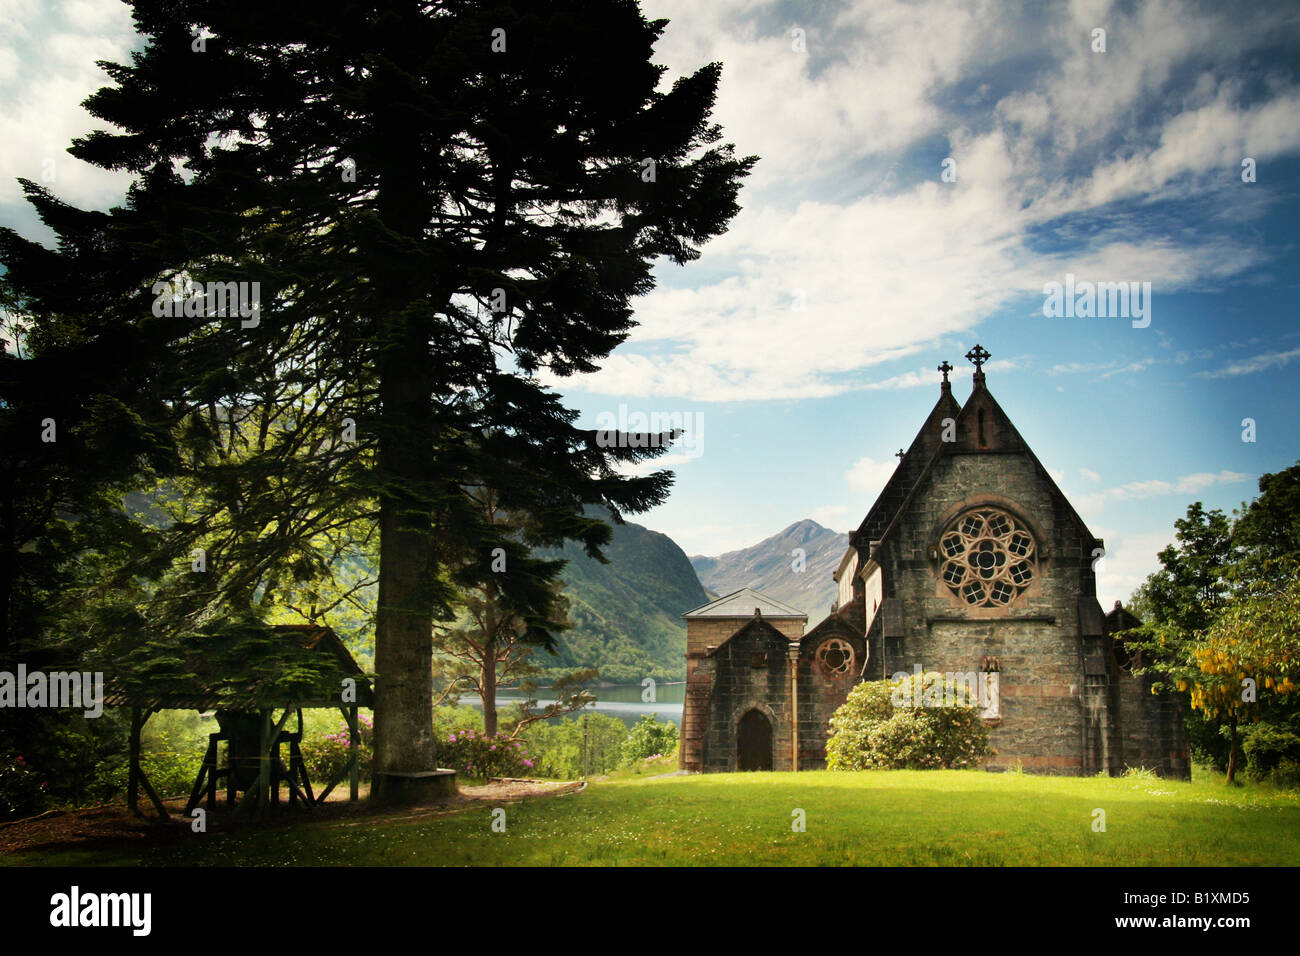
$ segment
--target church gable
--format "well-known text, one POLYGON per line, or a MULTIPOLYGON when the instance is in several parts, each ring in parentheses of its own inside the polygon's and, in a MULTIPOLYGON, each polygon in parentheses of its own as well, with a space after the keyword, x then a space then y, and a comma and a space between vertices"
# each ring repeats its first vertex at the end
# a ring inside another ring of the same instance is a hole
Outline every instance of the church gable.
POLYGON ((759 613, 768 618, 801 618, 806 621, 807 615, 802 611, 751 588, 743 588, 682 614, 682 618, 689 620, 736 618, 747 618, 759 613))
POLYGON ((986 513, 983 518, 1009 522, 1009 534, 1018 528, 1033 534, 1038 541, 1053 539, 1050 545, 1038 548, 1038 557, 1088 554, 1089 566, 1102 547, 988 389, 981 364, 989 355, 978 346, 966 357, 979 356, 972 392, 956 417, 955 422, 927 460, 911 489, 880 536, 881 544, 895 536, 904 513, 922 501, 933 522, 929 534, 920 539, 914 537, 903 545, 906 550, 938 557, 944 536, 960 532, 957 522, 962 513, 984 504, 1004 517, 986 513), (935 501, 943 496, 940 485, 960 484, 962 493, 948 496, 947 508, 935 509, 935 501))

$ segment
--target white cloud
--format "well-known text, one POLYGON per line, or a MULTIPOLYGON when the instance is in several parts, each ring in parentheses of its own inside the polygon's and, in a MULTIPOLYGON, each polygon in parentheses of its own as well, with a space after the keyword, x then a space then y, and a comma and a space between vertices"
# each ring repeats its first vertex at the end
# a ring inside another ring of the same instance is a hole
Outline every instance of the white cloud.
POLYGON ((639 476, 666 469, 673 470, 679 470, 682 466, 699 457, 699 454, 679 453, 668 453, 655 458, 638 462, 626 463, 619 468, 619 473, 629 476, 639 476))
MULTIPOLYGON (((1093 279, 1150 281, 1158 296, 1234 277, 1274 253, 1209 228, 1168 228, 1130 211, 1161 199, 1213 196, 1237 218, 1260 213, 1271 195, 1233 180, 1242 153, 1263 161, 1300 152, 1300 93, 1285 75, 1270 76, 1246 97, 1241 65, 1288 26, 1286 12, 1260 11, 1243 18, 1228 10, 1152 0, 1121 9, 1106 3, 990 8, 980 0, 883 0, 803 7, 801 23, 789 22, 790 9, 759 0, 644 0, 646 16, 671 20, 655 51, 669 81, 716 59, 724 64, 714 117, 740 152, 762 157, 741 193, 741 213, 690 268, 662 267, 660 288, 637 302, 638 329, 596 374, 561 380, 544 374, 547 384, 616 395, 671 396, 707 401, 821 398, 856 389, 904 389, 934 383, 933 372, 885 369, 865 383, 864 371, 909 358, 951 335, 965 335, 990 316, 1070 273, 1093 279), (1089 29, 1103 20, 1108 28, 1108 53, 1090 51, 1089 29), (807 32, 807 52, 792 51, 790 32, 796 25, 807 32), (941 162, 956 160, 957 182, 940 182, 941 162), (791 308, 794 289, 807 298, 801 312, 791 308), (1050 253, 1038 240, 1054 235, 1050 253)), ((60 198, 100 208, 119 199, 130 177, 88 167, 66 156, 67 142, 96 125, 78 103, 107 81, 93 59, 125 60, 134 37, 127 7, 113 0, 65 0, 50 12, 33 2, 0 1, 24 46, 0 48, 0 205, 10 218, 27 215, 14 178, 40 179, 45 158, 55 158, 60 198)), ((1066 363, 1051 372, 1094 371, 1106 376, 1143 371, 1152 359, 1097 364, 1066 363)), ((1295 359, 1297 350, 1248 359, 1211 375, 1243 375, 1295 359)))
POLYGON ((845 476, 851 490, 864 496, 869 502, 874 502, 897 467, 898 461, 884 461, 878 462, 868 457, 863 457, 854 463, 845 476))
POLYGON ((1080 468, 1080 474, 1082 478, 1090 482, 1096 483, 1100 483, 1102 479, 1100 474, 1088 468, 1080 468))
POLYGON ((132 177, 128 173, 99 169, 67 155, 72 140, 104 124, 90 116, 80 105, 93 91, 110 84, 108 76, 96 64, 96 59, 127 63, 132 45, 138 38, 132 26, 130 8, 116 0, 74 0, 63 5, 62 12, 32 3, 6 3, 0 6, 0 18, 10 39, 21 39, 21 47, 0 47, 0 143, 0 212, 6 222, 33 238, 48 237, 47 229, 29 224, 34 218, 15 179, 23 177, 47 186, 62 200, 84 207, 103 208, 121 200, 132 177))
POLYGON ((1096 533, 1105 541, 1106 554, 1096 563, 1097 595, 1104 611, 1109 611, 1116 600, 1127 603, 1133 591, 1145 581, 1147 576, 1159 568, 1158 553, 1171 543, 1174 533, 1170 530, 1137 534, 1127 534, 1103 528, 1096 533))
POLYGON ((1250 358, 1230 363, 1214 371, 1198 373, 1200 377, 1218 378, 1251 374, 1275 367, 1286 365, 1300 357, 1300 348, 1285 351, 1259 354, 1250 358))
MULTIPOLYGON (((656 52, 672 72, 685 72, 717 58, 725 64, 715 116, 740 153, 763 157, 741 195, 742 213, 688 270, 664 269, 661 280, 691 287, 662 287, 637 303, 638 329, 601 372, 570 381, 573 386, 607 394, 675 395, 703 400, 813 399, 856 389, 906 389, 934 381, 929 372, 905 370, 862 384, 861 371, 916 354, 948 336, 966 332, 1018 299, 1038 299, 1045 281, 1058 281, 1068 272, 1093 280, 1150 281, 1157 296, 1222 282, 1275 253, 1209 229, 1169 229, 1131 211, 1155 200, 1214 195, 1245 148, 1262 158, 1300 152, 1300 127, 1286 121, 1300 104, 1296 90, 1279 78, 1253 103, 1242 98, 1240 61, 1279 29, 1283 13, 1251 17, 1151 0, 1130 13, 1103 6, 1046 7, 1031 16, 1001 7, 994 17, 978 2, 864 3, 808 10, 808 53, 790 51, 789 24, 763 4, 646 0, 646 15, 674 17, 656 52), (1108 54, 1092 53, 1089 29, 1100 18, 1108 24, 1108 54), (957 163, 957 182, 940 182, 941 161, 950 155, 957 163), (1036 240, 1047 229, 1058 239, 1047 253, 1036 240), (801 312, 791 308, 794 289, 806 298, 801 312), (1055 58, 1041 60, 1045 42, 1055 58)), ((1145 371, 1152 359, 1052 368, 1115 375, 1145 371)), ((1233 194, 1234 216, 1250 216, 1244 195, 1233 194)))
POLYGON ((651 522, 648 526, 672 538, 688 556, 716 556, 748 547, 773 534, 778 528, 760 526, 753 523, 739 524, 729 523, 715 524, 663 525, 646 518, 633 518, 640 523, 651 522))
POLYGON ((828 505, 814 509, 809 516, 815 522, 831 530, 843 533, 847 531, 850 524, 849 510, 847 506, 841 505, 828 505))
POLYGON ((1175 492, 1183 494, 1194 494, 1218 484, 1231 484, 1251 480, 1254 476, 1249 474, 1225 470, 1215 473, 1199 473, 1186 476, 1179 479, 1175 487, 1175 492))
POLYGON ((1252 480, 1253 475, 1227 470, 1222 470, 1216 473, 1205 472, 1187 475, 1172 481, 1157 479, 1137 481, 1081 496, 1076 503, 1079 511, 1098 513, 1103 511, 1108 501, 1137 500, 1174 494, 1196 494, 1217 484, 1232 484, 1252 480))

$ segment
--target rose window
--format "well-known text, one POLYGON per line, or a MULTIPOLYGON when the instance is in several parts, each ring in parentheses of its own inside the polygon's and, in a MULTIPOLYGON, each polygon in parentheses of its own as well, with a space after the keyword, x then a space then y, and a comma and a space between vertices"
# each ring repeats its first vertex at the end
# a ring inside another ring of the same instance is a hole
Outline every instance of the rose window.
POLYGON ((1006 606, 1030 585, 1036 573, 1034 540, 1030 533, 1012 517, 1001 511, 981 509, 966 514, 957 519, 942 536, 939 549, 941 561, 940 577, 953 593, 972 606, 1006 606))
POLYGON ((829 677, 835 677, 848 673, 852 665, 853 659, 853 650, 849 642, 836 638, 832 638, 822 643, 818 648, 816 655, 817 662, 825 675, 829 677))

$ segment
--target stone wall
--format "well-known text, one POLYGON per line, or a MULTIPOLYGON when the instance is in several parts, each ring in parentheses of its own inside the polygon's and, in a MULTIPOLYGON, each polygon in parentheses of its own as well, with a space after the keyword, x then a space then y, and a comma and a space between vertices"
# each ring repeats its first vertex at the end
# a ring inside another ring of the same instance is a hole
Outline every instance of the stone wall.
POLYGON ((1003 769, 1016 763, 1038 772, 1076 774, 1088 772, 1084 743, 1083 675, 1077 598, 1096 594, 1091 565, 1094 542, 1027 452, 990 450, 941 456, 913 495, 909 508, 876 556, 885 569, 886 596, 900 599, 903 637, 888 639, 888 671, 911 671, 916 664, 934 671, 980 671, 985 658, 996 658, 1001 670, 1001 718, 991 724, 992 745, 998 752, 988 765, 1003 769), (938 576, 941 561, 930 556, 945 528, 965 510, 983 505, 1005 510, 1034 535, 1038 568, 1033 583, 1006 608, 973 608, 952 593, 938 576))
POLYGON ((799 770, 824 769, 829 720, 859 680, 866 643, 860 634, 846 623, 833 616, 824 620, 805 637, 800 648, 798 679, 799 710, 799 770), (824 642, 833 638, 845 640, 853 648, 854 662, 849 672, 841 675, 827 675, 816 659, 817 650, 824 642))
POLYGON ((1139 767, 1153 770, 1162 776, 1190 779, 1190 747, 1183 722, 1183 703, 1173 695, 1153 695, 1150 689, 1154 679, 1149 673, 1138 678, 1121 669, 1117 681, 1122 767, 1139 767))
MULTIPOLYGON (((687 646, 688 668, 690 658, 704 655, 708 646, 720 646, 740 629, 753 620, 752 616, 734 618, 687 619, 687 646)), ((796 641, 800 639, 806 622, 806 618, 763 618, 765 622, 787 637, 787 640, 796 641)))
POLYGON ((698 769, 708 772, 735 771, 737 758, 737 736, 739 721, 748 710, 756 708, 765 714, 773 726, 773 770, 792 770, 791 747, 791 719, 787 651, 790 642, 788 637, 766 620, 758 620, 745 627, 714 654, 701 659, 697 665, 697 683, 702 683, 706 674, 710 679, 710 689, 705 716, 699 729, 701 740, 698 769))

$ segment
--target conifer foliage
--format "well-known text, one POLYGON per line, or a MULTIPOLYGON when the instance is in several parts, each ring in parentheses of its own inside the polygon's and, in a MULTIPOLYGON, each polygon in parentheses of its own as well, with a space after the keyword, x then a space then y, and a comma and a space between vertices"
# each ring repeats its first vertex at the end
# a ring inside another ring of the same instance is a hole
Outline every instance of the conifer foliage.
MULTIPOLYGON (((667 84, 651 53, 667 21, 646 21, 633 1, 425 2, 134 0, 134 20, 146 43, 129 64, 103 64, 112 81, 85 105, 113 128, 76 141, 74 156, 137 176, 124 205, 106 214, 71 209, 34 182, 23 188, 61 244, 51 251, 7 231, 0 234, 0 259, 32 329, 32 358, 65 376, 84 369, 81 404, 118 423, 123 442, 112 474, 186 475, 196 506, 158 532, 140 571, 162 576, 202 540, 216 543, 202 581, 172 589, 171 620, 143 623, 154 630, 262 615, 265 595, 329 572, 343 534, 378 532, 376 770, 425 770, 435 765, 431 702, 431 630, 455 599, 452 574, 468 549, 488 568, 495 548, 518 549, 479 517, 468 492, 489 472, 503 508, 531 516, 531 545, 579 541, 594 555, 609 539, 609 525, 583 513, 586 503, 635 514, 665 498, 670 474, 624 477, 619 466, 658 455, 666 441, 600 443, 539 379, 592 371, 634 328, 632 301, 652 288, 656 260, 685 264, 735 216, 740 183, 756 159, 737 157, 710 117, 721 69, 716 62, 667 84)), ((46 386, 29 375, 5 374, 5 427, 38 432, 46 386)), ((548 589, 505 571, 499 585, 521 603, 548 589)), ((81 408, 63 411, 75 431, 81 408)))

